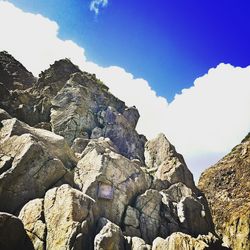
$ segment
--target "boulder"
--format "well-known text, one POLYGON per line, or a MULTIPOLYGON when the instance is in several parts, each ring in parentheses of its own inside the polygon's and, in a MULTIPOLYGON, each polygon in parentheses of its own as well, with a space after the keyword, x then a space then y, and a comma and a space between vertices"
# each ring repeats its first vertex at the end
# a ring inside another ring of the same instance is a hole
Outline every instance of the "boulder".
POLYGON ((162 197, 158 191, 149 189, 151 190, 148 190, 143 194, 137 197, 135 204, 136 210, 137 208, 140 213, 140 229, 142 236, 143 239, 148 243, 152 243, 153 240, 158 236, 160 228, 161 220, 160 211, 161 207, 161 203, 162 197))
POLYGON ((20 219, 11 214, 0 212, 0 249, 7 250, 32 250, 34 249, 24 229, 24 227, 20 219))
POLYGON ((0 210, 8 212, 14 212, 19 209, 28 201, 35 198, 41 198, 47 190, 58 183, 59 181, 64 179, 71 172, 67 168, 73 167, 74 161, 73 155, 62 137, 45 130, 32 128, 14 118, 12 119, 2 121, 3 126, 0 131, 0 174, 0 210))
POLYGON ((103 226, 103 227, 100 231, 95 237, 94 242, 94 249, 97 250, 124 250, 125 244, 125 240, 121 230, 120 227, 109 221, 103 226))
POLYGON ((149 176, 145 173, 142 170, 138 164, 129 160, 116 152, 114 148, 109 144, 110 140, 103 139, 99 139, 100 143, 96 142, 91 145, 90 142, 83 153, 83 158, 79 161, 75 170, 74 180, 79 189, 91 197, 96 201, 96 205, 100 208, 99 213, 97 216, 106 218, 119 225, 126 208, 137 195, 148 189, 151 183, 149 176))
MULTIPOLYGON (((172 227, 174 227, 174 231, 182 231, 191 235, 196 236, 200 234, 207 234, 210 232, 214 232, 214 227, 211 216, 206 199, 202 196, 199 196, 188 187, 182 183, 177 183, 170 186, 167 190, 163 190, 160 192, 163 197, 162 201, 164 205, 162 209, 164 212, 163 214, 168 221, 172 223, 172 227), (176 222, 178 222, 178 229, 176 226, 176 222)), ((166 226, 169 228, 170 225, 166 226)), ((171 234, 173 231, 170 231, 171 234)))
POLYGON ((141 235, 139 227, 140 223, 139 219, 140 215, 140 213, 137 209, 130 206, 128 206, 126 210, 124 221, 124 225, 125 229, 124 231, 124 235, 129 236, 136 236, 140 237, 141 235))
POLYGON ((80 250, 85 249, 90 249, 91 245, 91 240, 94 222, 93 213, 92 209, 94 204, 94 200, 89 197, 78 190, 74 189, 65 183, 64 185, 52 189, 47 192, 44 199, 44 212, 45 222, 47 230, 46 243, 46 249, 51 249, 55 250, 68 249, 80 250))
POLYGON ((170 236, 165 239, 165 240, 159 237, 157 238, 153 241, 152 250, 178 250, 176 249, 185 250, 191 250, 196 249, 194 250, 217 249, 224 249, 224 248, 218 238, 211 234, 207 235, 203 235, 196 238, 194 238, 189 235, 183 233, 177 232, 179 233, 174 233, 170 236))
POLYGON ((22 209, 19 214, 19 217, 22 221, 24 225, 24 228, 26 231, 33 244, 35 250, 44 250, 46 245, 46 227, 44 215, 44 199, 35 199, 30 201, 22 208, 22 209))
POLYGON ((164 134, 159 134, 155 139, 148 141, 145 145, 145 161, 148 168, 155 173, 155 180, 156 184, 160 180, 161 184, 160 187, 166 189, 172 184, 179 182, 183 183, 188 187, 196 191, 196 186, 195 186, 192 173, 189 170, 184 160, 183 156, 176 152, 175 148, 167 139, 164 134), (164 184, 165 182, 165 188, 164 184))
POLYGON ((129 250, 151 250, 151 246, 147 244, 146 244, 144 240, 138 237, 133 237, 132 236, 130 245, 129 250))

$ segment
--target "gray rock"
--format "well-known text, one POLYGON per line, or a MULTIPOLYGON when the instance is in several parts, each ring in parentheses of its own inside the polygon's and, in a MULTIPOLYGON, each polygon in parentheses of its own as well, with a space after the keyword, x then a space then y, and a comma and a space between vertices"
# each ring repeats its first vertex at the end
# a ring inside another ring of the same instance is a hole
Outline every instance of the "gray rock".
POLYGON ((2 120, 3 126, 0 131, 0 155, 1 159, 0 168, 1 173, 0 178, 0 210, 8 212, 14 212, 22 206, 28 201, 35 198, 42 197, 49 188, 55 185, 58 181, 63 179, 69 171, 66 167, 71 168, 73 165, 75 160, 73 154, 63 138, 46 130, 32 128, 16 119, 2 120))
POLYGON ((95 236, 94 243, 94 249, 97 250, 124 250, 125 242, 125 240, 120 228, 116 225, 110 221, 106 223, 99 233, 95 236))
POLYGON ((154 190, 147 190, 145 193, 137 197, 136 201, 135 206, 140 212, 140 229, 142 236, 143 239, 148 243, 150 243, 158 236, 161 222, 160 210, 162 197, 158 191, 154 190))
POLYGON ((46 245, 46 226, 44 216, 44 199, 36 199, 28 202, 22 209, 19 214, 19 218, 23 221, 24 227, 36 250, 44 250, 46 245))
POLYGON ((148 175, 144 173, 138 165, 119 154, 112 149, 112 147, 108 147, 109 141, 102 139, 103 143, 99 144, 94 141, 92 146, 90 142, 83 153, 83 158, 79 161, 75 170, 74 180, 76 184, 83 193, 85 193, 96 200, 96 206, 100 207, 98 216, 107 218, 108 219, 119 225, 121 222, 122 217, 127 206, 137 195, 145 191, 150 185, 150 180, 148 175))
POLYGON ((146 164, 149 169, 155 169, 155 180, 161 180, 162 184, 165 182, 165 188, 167 188, 172 184, 179 182, 181 182, 193 190, 197 189, 194 183, 192 174, 187 167, 185 162, 183 156, 177 153, 174 146, 170 144, 170 143, 167 139, 164 134, 159 134, 156 139, 151 140, 146 143, 145 148, 145 158, 146 164))
POLYGON ((200 236, 196 238, 194 238, 189 235, 179 232, 178 233, 174 233, 170 236, 164 240, 164 239, 159 237, 157 238, 153 241, 152 250, 174 250, 178 249, 183 250, 191 250, 195 249, 195 250, 216 249, 226 249, 221 244, 221 243, 218 238, 211 234, 205 235, 200 236))
POLYGON ((47 229, 46 244, 46 249, 72 249, 77 250, 86 249, 90 249, 91 245, 91 241, 89 240, 91 237, 91 233, 93 230, 94 221, 92 207, 93 209, 94 202, 92 199, 78 190, 74 189, 68 185, 65 184, 57 188, 53 188, 46 193, 44 200, 44 211, 45 221, 47 229))

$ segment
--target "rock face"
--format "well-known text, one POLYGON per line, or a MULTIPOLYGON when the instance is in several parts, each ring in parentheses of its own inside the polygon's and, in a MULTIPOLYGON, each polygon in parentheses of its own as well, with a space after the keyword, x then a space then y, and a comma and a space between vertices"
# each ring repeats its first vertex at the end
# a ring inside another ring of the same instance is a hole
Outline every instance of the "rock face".
POLYGON ((154 173, 154 182, 156 188, 168 187, 172 184, 179 182, 184 183, 188 187, 194 190, 196 189, 194 182, 192 173, 188 169, 184 160, 183 156, 177 153, 174 146, 168 141, 164 134, 159 134, 157 138, 147 142, 145 146, 145 162, 150 172, 154 173))
POLYGON ((79 161, 75 170, 74 180, 79 189, 97 201, 97 206, 101 208, 98 215, 104 217, 118 224, 120 224, 124 212, 127 205, 129 205, 135 197, 141 193, 149 187, 151 183, 150 177, 145 173, 142 170, 138 164, 133 162, 116 152, 112 146, 112 142, 108 139, 104 139, 100 138, 88 146, 83 153, 83 158, 79 161))
POLYGON ((14 119, 3 120, 0 132, 0 201, 1 199, 0 208, 1 211, 14 212, 31 199, 43 196, 48 188, 54 185, 66 176, 69 171, 68 169, 72 167, 74 163, 74 157, 70 150, 69 146, 65 142, 63 138, 48 131, 33 128, 13 118, 14 119))
POLYGON ((153 243, 152 250, 191 250, 196 249, 194 250, 217 249, 227 249, 221 246, 221 242, 215 236, 211 234, 205 236, 201 235, 196 238, 194 238, 189 235, 182 233, 173 233, 173 234, 164 240, 165 239, 159 238, 159 237, 155 239, 153 243))
POLYGON ((174 147, 162 133, 155 139, 147 142, 146 137, 137 133, 136 129, 139 113, 135 107, 127 107, 125 103, 113 96, 105 85, 93 75, 82 71, 67 59, 57 61, 35 79, 24 67, 8 54, 2 53, 0 57, 0 123, 0 249, 9 249, 73 250, 98 249, 108 250, 123 249, 129 250, 150 249, 158 246, 154 243, 159 237, 171 247, 175 244, 192 248, 198 244, 211 246, 207 238, 213 238, 214 228, 206 199, 196 187, 191 173, 188 169, 182 156, 176 152, 174 147), (11 232, 15 232, 9 244, 7 236, 11 232), (19 219, 11 215, 3 212, 19 215, 19 219), (179 232, 186 233, 185 237, 179 232), (203 234, 202 238, 197 235, 203 234))
POLYGON ((201 176, 199 182, 199 187, 205 194, 208 199, 210 207, 212 212, 216 230, 218 234, 222 237, 225 244, 235 249, 250 249, 250 170, 250 133, 248 136, 227 155, 216 164, 204 172, 201 176))
POLYGON ((27 70, 21 63, 16 60, 9 54, 5 51, 1 52, 0 53, 0 82, 4 84, 7 89, 24 89, 30 87, 34 84, 36 79, 35 78, 32 74, 32 73, 27 70))

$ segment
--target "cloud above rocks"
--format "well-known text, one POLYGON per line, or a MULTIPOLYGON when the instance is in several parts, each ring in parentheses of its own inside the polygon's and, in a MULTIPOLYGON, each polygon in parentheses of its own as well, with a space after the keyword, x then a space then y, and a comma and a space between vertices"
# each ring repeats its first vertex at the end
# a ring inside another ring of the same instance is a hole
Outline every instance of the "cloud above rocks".
MULTIPOLYGON (((147 81, 143 79, 136 78, 124 69, 118 66, 102 67, 93 62, 87 60, 84 49, 71 40, 63 40, 58 37, 59 27, 56 22, 37 14, 27 13, 17 8, 11 3, 4 1, 0 1, 0 27, 1 33, 0 50, 6 50, 36 75, 46 68, 56 60, 67 57, 71 59, 73 63, 79 65, 81 69, 94 73, 109 87, 111 92, 119 98, 125 101, 128 106, 136 106, 140 112, 141 116, 137 129, 141 133, 145 134, 150 139, 160 132, 163 132, 184 156, 191 170, 197 178, 203 168, 213 163, 226 153, 242 139, 248 132, 250 128, 250 67, 242 68, 223 63, 211 69, 204 75, 194 81, 190 88, 183 89, 181 93, 175 96, 174 100, 170 103, 163 97, 158 96, 147 81)), ((93 5, 97 8, 107 5, 107 1, 92 1, 97 3, 93 5)))
POLYGON ((107 6, 108 4, 108 0, 92 0, 89 7, 91 11, 94 11, 96 16, 97 15, 98 15, 101 7, 102 8, 103 8, 107 6))

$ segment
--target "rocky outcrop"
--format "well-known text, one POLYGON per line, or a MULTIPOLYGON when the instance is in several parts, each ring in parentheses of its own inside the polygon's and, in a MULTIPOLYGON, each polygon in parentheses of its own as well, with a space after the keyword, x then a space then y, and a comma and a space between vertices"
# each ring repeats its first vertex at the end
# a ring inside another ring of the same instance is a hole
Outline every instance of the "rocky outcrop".
POLYGON ((199 182, 199 187, 205 194, 208 200, 212 213, 216 231, 222 237, 225 244, 237 250, 240 249, 250 249, 250 170, 250 133, 248 136, 227 155, 216 164, 204 172, 201 176, 199 182))
POLYGON ((211 234, 205 236, 201 235, 196 238, 194 238, 189 235, 182 233, 173 233, 173 234, 164 240, 165 239, 159 238, 159 237, 155 239, 153 243, 152 250, 191 250, 196 249, 194 250, 217 249, 227 249, 223 247, 222 248, 220 240, 211 234))
POLYGON ((78 163, 75 169, 74 181, 80 190, 96 200, 96 205, 101 208, 99 211, 99 215, 112 221, 119 225, 126 207, 130 204, 135 197, 149 188, 151 181, 150 177, 145 173, 142 170, 138 164, 117 153, 112 145, 112 142, 108 139, 99 138, 95 143, 91 144, 84 150, 82 159, 78 163))
POLYGON ((197 237, 200 234, 207 234, 214 231, 211 215, 206 202, 203 197, 199 197, 189 188, 182 183, 177 183, 164 190, 159 191, 151 189, 147 190, 144 194, 137 196, 134 207, 128 206, 125 214, 124 225, 124 233, 128 236, 137 236, 142 238, 147 243, 152 243, 154 239, 158 236, 165 238, 175 232, 183 232, 197 237))
MULTIPOLYGON (((185 246, 194 246, 197 239, 208 245, 206 240, 214 231, 211 215, 205 198, 195 185, 192 174, 188 169, 183 158, 162 134, 155 139, 147 142, 146 137, 137 133, 136 129, 139 113, 135 107, 126 107, 125 103, 113 96, 105 85, 93 75, 82 71, 67 58, 56 62, 41 74, 32 85, 23 78, 18 78, 24 88, 16 88, 8 84, 7 80, 0 84, 0 211, 12 213, 20 216, 16 219, 25 233, 21 238, 34 249, 48 250, 117 249, 135 250, 150 249, 157 236, 165 239, 172 236, 170 246, 181 240, 173 233, 180 232, 188 234, 188 239, 184 238, 185 246), (193 239, 203 233, 203 238, 193 239)), ((0 241, 1 247, 7 245, 5 236, 0 241)), ((19 243, 19 238, 13 240, 13 244, 19 243)), ((3 230, 4 235, 9 231, 3 230)), ((23 242, 19 244, 21 250, 23 242)))
POLYGON ((155 188, 158 189, 168 188, 172 184, 179 182, 183 183, 188 187, 194 190, 196 190, 192 174, 189 170, 184 160, 183 156, 176 152, 175 148, 167 139, 164 134, 159 134, 156 138, 147 142, 145 146, 145 162, 147 166, 149 172, 154 173, 154 178, 155 188))
POLYGON ((51 119, 52 131, 65 137, 65 138, 71 146, 74 139, 82 136, 86 131, 90 138, 95 139, 101 137, 109 137, 117 147, 121 154, 129 158, 135 158, 140 159, 143 163, 144 159, 143 155, 145 139, 135 132, 135 126, 139 117, 138 110, 137 112, 133 109, 126 108, 124 103, 119 100, 109 93, 106 86, 85 74, 78 72, 79 73, 72 74, 70 78, 57 94, 52 100, 51 119))
POLYGON ((36 80, 32 73, 27 70, 24 66, 13 57, 5 51, 1 51, 3 52, 0 52, 0 82, 4 84, 7 89, 13 89, 11 90, 18 89, 24 89, 30 87, 34 84, 36 80))
POLYGON ((66 178, 74 164, 74 158, 73 154, 63 138, 46 130, 32 128, 14 118, 13 119, 3 120, 0 132, 0 209, 1 211, 14 212, 31 199, 43 196, 48 188, 56 184, 65 177, 66 178))

